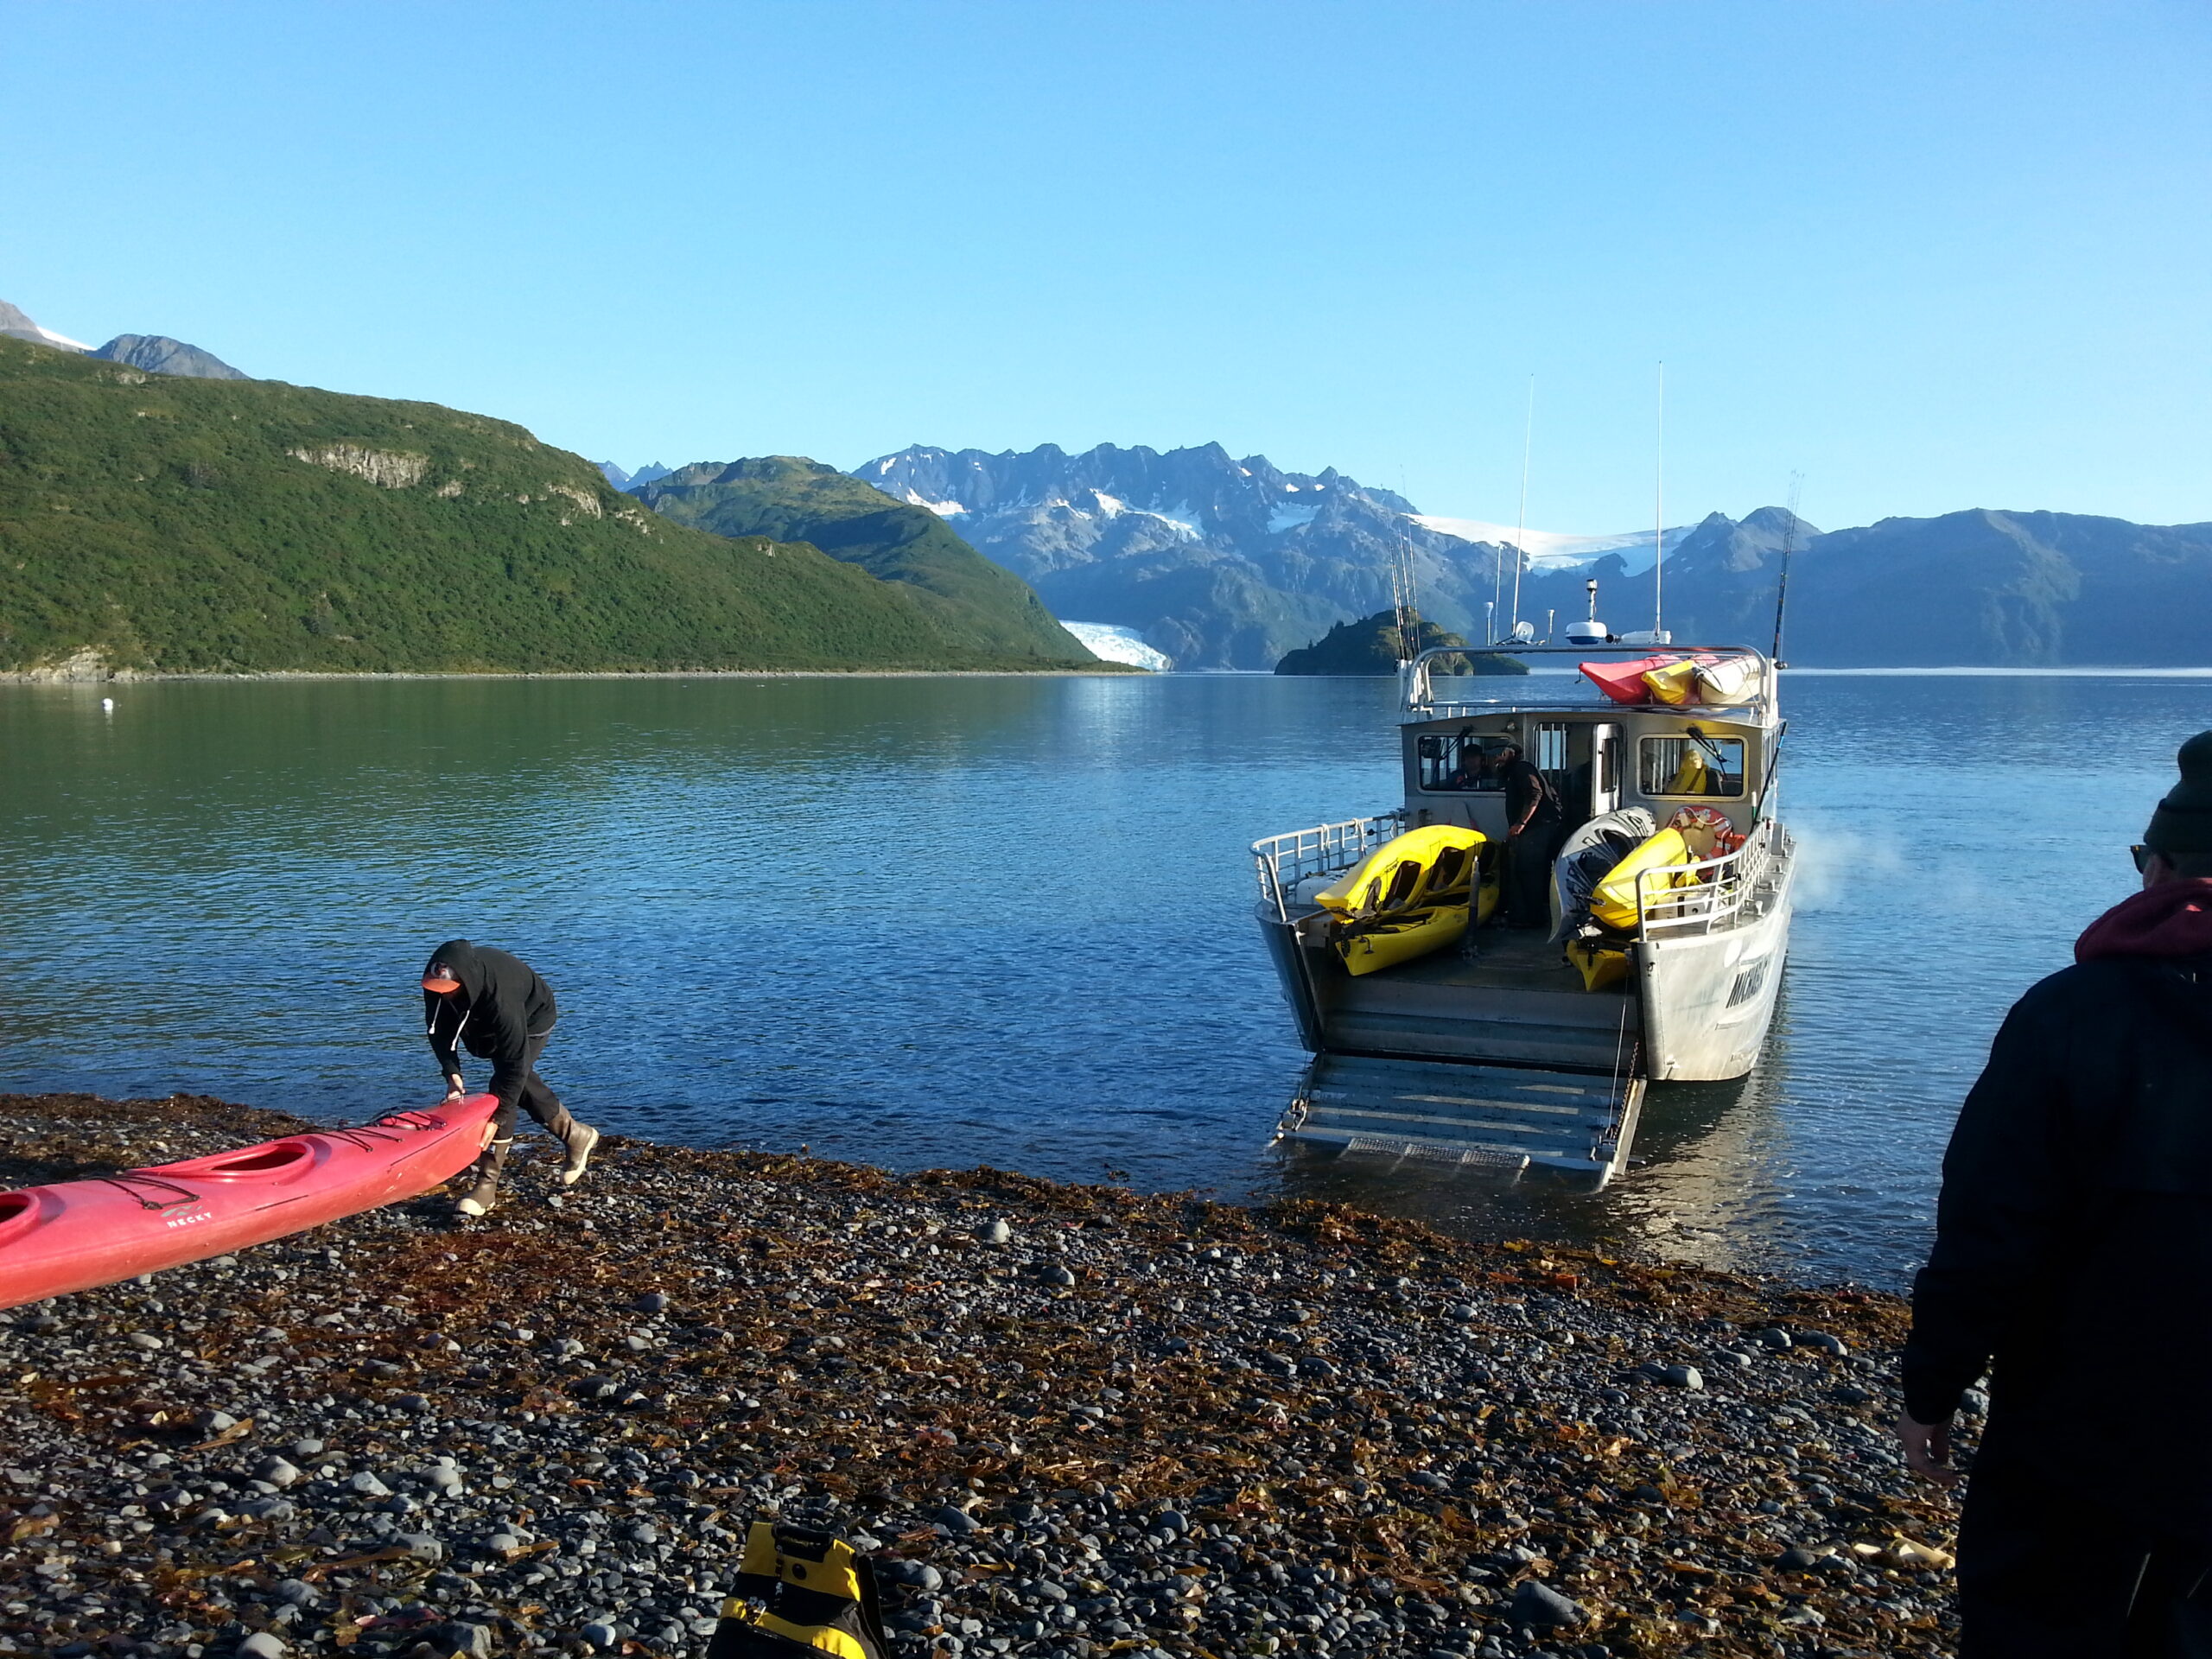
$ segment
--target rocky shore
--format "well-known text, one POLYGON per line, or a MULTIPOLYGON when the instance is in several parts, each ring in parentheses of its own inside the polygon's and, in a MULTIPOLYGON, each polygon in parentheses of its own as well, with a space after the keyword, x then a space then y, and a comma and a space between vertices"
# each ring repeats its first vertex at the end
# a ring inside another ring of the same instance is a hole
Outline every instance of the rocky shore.
MULTIPOLYGON (((1886 1435, 1901 1306, 1861 1292, 1822 1293, 1531 1244, 1472 1245, 1332 1207, 1243 1208, 978 1172, 899 1176, 822 1161, 610 1141, 584 1186, 562 1194, 549 1156, 524 1139, 509 1198, 485 1222, 460 1224, 437 1197, 144 1281, 0 1314, 0 1651, 197 1659, 702 1654, 747 1522, 773 1513, 836 1529, 876 1554, 905 1655, 1096 1656, 1948 1654, 1949 1506, 1905 1476, 1886 1435)), ((193 1155, 305 1126, 219 1101, 0 1096, 0 1188, 193 1155)))

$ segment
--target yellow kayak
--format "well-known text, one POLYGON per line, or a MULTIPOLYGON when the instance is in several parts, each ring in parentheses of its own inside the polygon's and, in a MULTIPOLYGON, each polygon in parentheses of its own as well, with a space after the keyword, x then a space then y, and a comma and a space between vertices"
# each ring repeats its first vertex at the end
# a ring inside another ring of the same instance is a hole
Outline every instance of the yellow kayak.
POLYGON ((1355 976, 1375 972, 1456 944, 1466 933, 1471 912, 1466 902, 1431 906, 1338 925, 1333 944, 1349 972, 1355 976))
POLYGON ((1457 896, 1464 904, 1485 836, 1479 831, 1447 825, 1431 825, 1403 833, 1380 846, 1351 873, 1314 895, 1319 905, 1340 915, 1359 917, 1409 910, 1457 896))
POLYGON ((1627 976, 1628 960, 1625 951, 1600 945, 1589 945, 1580 940, 1570 940, 1566 946, 1566 955, 1569 963, 1581 973, 1586 990, 1594 991, 1622 982, 1627 976))
MULTIPOLYGON (((1638 925, 1638 878, 1645 873, 1693 862, 1695 856, 1681 830, 1670 828, 1659 830, 1621 860, 1595 887, 1589 908, 1592 918, 1605 926, 1622 931, 1632 930, 1638 925)), ((1685 871, 1677 876, 1656 878, 1643 884, 1646 899, 1680 885, 1695 885, 1696 877, 1685 871)))

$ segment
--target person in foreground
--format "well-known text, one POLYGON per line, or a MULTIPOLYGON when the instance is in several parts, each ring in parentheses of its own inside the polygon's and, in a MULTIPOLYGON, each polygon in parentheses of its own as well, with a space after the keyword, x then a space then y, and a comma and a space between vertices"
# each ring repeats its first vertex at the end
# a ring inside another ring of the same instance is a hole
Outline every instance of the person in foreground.
POLYGON ((535 1070, 557 1019, 554 991, 527 963, 507 953, 454 938, 436 948, 422 976, 428 1040, 445 1077, 450 1100, 466 1092, 457 1053, 459 1046, 494 1065, 488 1089, 499 1101, 483 1150, 471 1171, 471 1189, 457 1203, 462 1214, 480 1217, 497 1203, 502 1168, 511 1147, 518 1105, 527 1109, 565 1148, 562 1183, 571 1185, 583 1176, 600 1132, 575 1120, 535 1070))
POLYGON ((1949 1427, 1965 1391, 1990 1367, 1990 1415, 1968 1484, 1958 1548, 1961 1659, 2212 1655, 2212 730, 2181 748, 2181 782, 2162 800, 2134 856, 2144 889, 2091 925, 2075 946, 2075 964, 2034 986, 2011 1011, 1962 1109, 1945 1158, 1936 1241, 1916 1284, 1898 1432, 1910 1466, 1947 1487, 1960 1479, 1950 1461, 1949 1427))

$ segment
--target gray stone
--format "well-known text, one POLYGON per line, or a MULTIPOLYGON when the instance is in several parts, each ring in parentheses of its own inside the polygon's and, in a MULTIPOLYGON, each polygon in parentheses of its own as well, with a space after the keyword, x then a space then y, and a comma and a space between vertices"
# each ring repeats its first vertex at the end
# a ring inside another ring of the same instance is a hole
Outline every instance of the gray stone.
POLYGON ((283 1659, 287 1650, 285 1643, 265 1630, 248 1635, 238 1644, 237 1652, 240 1659, 283 1659))
POLYGON ((253 1473, 256 1478, 264 1481, 281 1490, 290 1486, 302 1478, 302 1471, 282 1457, 272 1457, 263 1460, 254 1467, 253 1473))
POLYGON ((1848 1347, 1841 1339, 1829 1333, 1821 1332, 1797 1332, 1794 1338, 1795 1346, 1824 1353, 1837 1357, 1847 1357, 1848 1347))
POLYGON ((899 1558, 880 1559, 874 1565, 879 1576, 893 1583, 917 1589, 925 1593, 933 1593, 943 1586, 944 1580, 938 1569, 926 1563, 899 1558))
POLYGON ((135 1332, 129 1334, 125 1340, 131 1345, 147 1351, 159 1351, 166 1345, 162 1338, 147 1332, 135 1332))
POLYGON ((394 1534, 391 1541, 394 1546, 405 1549, 410 1559, 433 1563, 442 1561, 445 1553, 444 1546, 435 1535, 428 1533, 402 1533, 394 1534))
POLYGON ((1774 1351, 1788 1351, 1794 1344, 1790 1334, 1779 1327, 1767 1327, 1755 1333, 1752 1339, 1764 1347, 1774 1351))
POLYGON ((391 1496, 391 1490, 373 1471, 363 1471, 352 1476, 346 1484, 352 1492, 370 1498, 384 1498, 391 1496))
POLYGON ((1662 1368, 1658 1379, 1669 1386, 1690 1391, 1701 1391, 1705 1384, 1702 1375, 1695 1367, 1679 1363, 1662 1368))
POLYGON ((610 1624, 603 1622, 593 1622, 584 1625, 579 1633, 584 1642, 594 1648, 603 1650, 612 1649, 617 1644, 619 1638, 614 1628, 610 1624))
POLYGON ((1586 1609, 1539 1580, 1529 1580, 1516 1587, 1507 1615, 1513 1624, 1543 1629, 1559 1629, 1583 1624, 1589 1618, 1586 1609))
POLYGON ((484 1624, 454 1620, 440 1626, 436 1633, 436 1649, 442 1657, 455 1655, 466 1656, 467 1659, 487 1659, 493 1649, 493 1630, 484 1624))
POLYGON ((665 1310, 669 1304, 669 1300, 664 1294, 656 1291, 641 1294, 636 1300, 634 1305, 638 1311, 648 1313, 658 1313, 665 1310))
POLYGON ((980 1242, 993 1245, 1005 1245, 1011 1242, 1013 1236, 1012 1229, 1004 1219, 995 1219, 985 1224, 979 1224, 976 1230, 976 1236, 980 1242))
POLYGON ((981 1523, 964 1511, 948 1505, 928 1510, 929 1518, 955 1535, 965 1535, 979 1530, 981 1523))
POLYGON ((1076 1275, 1065 1267, 1055 1266, 1046 1275, 1050 1283, 1061 1287, 1072 1287, 1077 1281, 1076 1275))

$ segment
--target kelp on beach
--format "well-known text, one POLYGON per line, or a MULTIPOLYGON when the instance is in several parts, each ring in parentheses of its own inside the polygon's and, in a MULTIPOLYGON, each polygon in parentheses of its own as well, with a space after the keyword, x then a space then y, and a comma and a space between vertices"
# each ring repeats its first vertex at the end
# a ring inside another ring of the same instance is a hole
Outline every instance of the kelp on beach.
MULTIPOLYGON (((1888 1375, 1903 1314, 1893 1298, 1802 1289, 1527 1243, 1478 1246, 1330 1205, 1248 1208, 976 1171, 906 1175, 799 1158, 613 1142, 583 1187, 563 1195, 526 1141, 516 1190, 488 1221, 461 1226, 435 1198, 139 1283, 16 1311, 0 1333, 0 1422, 8 1442, 0 1626, 20 1649, 216 1656, 252 1638, 373 1653, 698 1651, 747 1521, 775 1511, 870 1539, 896 1583, 888 1611, 913 1652, 1053 1654, 1909 1653, 1947 1653, 1947 1503, 1909 1482, 1887 1440, 1888 1375)), ((93 1163, 158 1162, 303 1126, 218 1102, 0 1096, 1 1184, 66 1178, 93 1163)))

